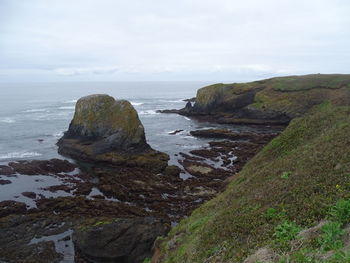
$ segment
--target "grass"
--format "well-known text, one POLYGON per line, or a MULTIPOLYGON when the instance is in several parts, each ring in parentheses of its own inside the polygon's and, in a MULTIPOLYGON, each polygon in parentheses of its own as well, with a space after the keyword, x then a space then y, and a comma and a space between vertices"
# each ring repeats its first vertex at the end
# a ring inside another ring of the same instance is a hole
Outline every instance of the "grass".
POLYGON ((297 236, 297 234, 301 231, 301 227, 296 224, 293 222, 287 221, 285 221, 275 227, 275 231, 273 235, 273 236, 275 239, 275 241, 278 246, 283 246, 290 242, 288 241, 294 240, 297 236))
POLYGON ((322 227, 322 235, 318 238, 318 242, 321 249, 327 251, 331 250, 335 250, 343 247, 342 237, 344 233, 344 232, 341 227, 342 227, 342 224, 338 222, 329 222, 322 227))
MULTIPOLYGON (((330 101, 334 104, 341 105, 349 105, 350 74, 310 74, 312 75, 296 76, 280 77, 245 83, 223 84, 222 83, 216 84, 199 89, 197 93, 196 102, 197 109, 200 109, 214 113, 219 112, 231 113, 236 110, 248 106, 248 109, 259 112, 263 115, 269 112, 273 112, 285 117, 292 118, 298 117, 303 115, 312 107, 326 101, 330 101), (251 97, 243 95, 253 90, 256 94, 251 97)), ((273 118, 274 114, 270 114, 271 118, 273 118)))
MULTIPOLYGON (((330 208, 340 199, 346 200, 350 198, 350 107, 336 107, 328 102, 314 109, 303 118, 294 119, 283 133, 272 141, 257 155, 247 163, 237 179, 232 181, 224 192, 195 210, 191 216, 180 222, 160 246, 163 257, 163 262, 241 262, 258 248, 273 245, 276 227, 285 221, 292 222, 301 227, 305 228, 313 226, 326 217, 330 208), (166 245, 182 234, 181 237, 171 249, 166 245), (282 179, 278 176, 287 171, 290 173, 287 179, 282 179), (212 258, 213 248, 225 246, 225 249, 218 249, 212 258)), ((348 206, 340 202, 329 215, 346 223, 347 213, 342 210, 348 206)))
MULTIPOLYGON (((329 219, 339 222, 342 224, 348 223, 350 220, 350 200, 346 200, 342 199, 340 201, 339 199, 334 207, 333 206, 329 213, 329 219)), ((336 186, 337 189, 341 188, 336 186)))

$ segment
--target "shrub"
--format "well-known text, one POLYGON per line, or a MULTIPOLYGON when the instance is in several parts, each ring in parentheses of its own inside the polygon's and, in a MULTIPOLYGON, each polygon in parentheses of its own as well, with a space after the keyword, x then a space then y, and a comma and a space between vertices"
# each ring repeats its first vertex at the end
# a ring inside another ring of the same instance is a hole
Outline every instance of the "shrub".
POLYGON ((281 176, 281 179, 288 179, 290 175, 290 172, 283 172, 281 176))
POLYGON ((329 263, 346 263, 350 262, 350 252, 337 251, 329 260, 329 263))
POLYGON ((318 238, 318 242, 321 248, 322 249, 326 251, 331 250, 339 249, 339 248, 343 247, 342 236, 343 235, 342 224, 338 222, 330 222, 326 224, 321 228, 322 232, 321 236, 318 238))
POLYGON ((331 220, 335 221, 340 222, 343 224, 348 222, 350 218, 350 200, 346 200, 342 199, 340 201, 339 199, 335 206, 332 207, 329 213, 329 216, 331 220))
POLYGON ((281 243, 285 243, 296 238, 297 234, 301 231, 301 228, 296 224, 294 222, 284 221, 284 222, 276 226, 275 231, 273 235, 275 237, 276 241, 281 243))

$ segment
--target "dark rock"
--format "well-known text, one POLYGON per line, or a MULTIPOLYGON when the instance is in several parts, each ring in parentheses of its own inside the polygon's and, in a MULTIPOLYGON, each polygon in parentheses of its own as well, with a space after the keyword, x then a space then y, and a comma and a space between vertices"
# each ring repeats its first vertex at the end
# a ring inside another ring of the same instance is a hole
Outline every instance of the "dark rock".
POLYGON ((164 170, 164 174, 168 176, 178 177, 181 171, 181 170, 178 166, 172 165, 165 168, 167 169, 164 170))
POLYGON ((196 101, 196 97, 193 97, 189 99, 185 99, 182 101, 187 102, 195 102, 196 101))
POLYGON ((79 99, 76 105, 74 118, 71 122, 68 130, 58 142, 59 149, 59 153, 66 155, 81 161, 106 162, 118 165, 139 166, 155 170, 161 170, 165 168, 169 157, 165 153, 161 153, 154 150, 146 143, 144 128, 138 117, 137 113, 129 101, 121 100, 116 100, 112 97, 107 95, 91 95, 79 99))
POLYGON ((24 203, 11 200, 7 200, 5 201, 1 201, 0 204, 0 217, 4 217, 8 215, 15 214, 22 214, 26 212, 26 204, 24 203))
POLYGON ((222 129, 204 129, 202 130, 191 131, 190 133, 191 135, 196 137, 209 138, 226 139, 233 140, 246 140, 251 141, 257 143, 261 143, 265 144, 277 135, 277 133, 271 134, 272 133, 266 134, 262 133, 244 132, 235 132, 230 130, 222 129))
POLYGON ((6 180, 0 179, 0 185, 10 184, 13 183, 9 180, 6 180))
POLYGON ((22 195, 29 198, 34 199, 35 199, 37 195, 35 194, 37 193, 31 192, 23 192, 22 195))
POLYGON ((73 239, 78 257, 82 258, 90 262, 111 262, 134 263, 142 263, 144 259, 152 256, 151 249, 155 240, 159 236, 163 236, 167 234, 169 228, 160 221, 150 217, 143 218, 121 219, 114 222, 104 222, 98 223, 91 227, 76 230, 73 235, 73 239))
POLYGON ((77 167, 75 165, 71 163, 66 160, 56 159, 53 159, 49 160, 42 160, 24 161, 10 162, 9 165, 14 171, 20 174, 31 175, 44 175, 61 173, 66 172, 64 173, 75 171, 73 170, 77 167))
POLYGON ((170 135, 174 135, 183 131, 181 128, 180 130, 176 130, 172 132, 167 133, 170 135))
POLYGON ((11 167, 4 165, 0 165, 0 175, 11 175, 15 174, 15 172, 12 167, 11 167))

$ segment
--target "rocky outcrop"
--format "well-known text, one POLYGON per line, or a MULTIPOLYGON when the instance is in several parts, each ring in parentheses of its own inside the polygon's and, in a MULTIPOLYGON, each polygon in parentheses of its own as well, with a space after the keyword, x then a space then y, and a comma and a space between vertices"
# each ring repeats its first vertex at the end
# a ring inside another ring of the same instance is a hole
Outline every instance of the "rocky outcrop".
POLYGON ((150 217, 146 217, 144 218, 120 219, 113 222, 98 222, 95 226, 78 229, 73 235, 73 241, 76 247, 77 257, 87 260, 87 262, 111 262, 134 263, 142 263, 145 258, 151 258, 151 250, 155 239, 159 236, 163 236, 168 232, 169 228, 160 221, 150 217))
POLYGON ((338 105, 350 105, 350 75, 333 74, 331 75, 316 74, 312 75, 281 77, 246 83, 223 84, 221 83, 205 87, 198 90, 194 106, 186 104, 186 107, 180 110, 162 111, 165 113, 177 113, 190 116, 204 116, 212 117, 209 119, 220 123, 233 124, 285 124, 295 117, 301 116, 314 106, 326 102, 338 105))
POLYGON ((166 154, 155 151, 146 143, 144 128, 138 117, 138 115, 131 103, 125 100, 115 100, 112 96, 98 94, 84 97, 78 100, 76 106, 75 113, 68 130, 58 142, 59 149, 59 153, 66 155, 78 160, 84 161, 107 162, 118 165, 125 164, 129 166, 143 166, 158 170, 162 170, 166 167, 168 158, 166 154))

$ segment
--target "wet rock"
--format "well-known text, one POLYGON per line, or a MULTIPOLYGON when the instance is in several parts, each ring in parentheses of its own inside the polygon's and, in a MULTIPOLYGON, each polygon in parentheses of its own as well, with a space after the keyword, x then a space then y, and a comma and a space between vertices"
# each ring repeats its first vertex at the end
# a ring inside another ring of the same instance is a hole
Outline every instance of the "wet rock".
POLYGON ((172 132, 167 133, 170 135, 174 135, 183 131, 181 128, 180 130, 176 130, 172 132))
POLYGON ((169 228, 160 221, 154 218, 148 217, 144 218, 140 218, 122 219, 111 222, 98 222, 94 226, 83 229, 77 229, 73 235, 73 239, 78 257, 82 258, 90 262, 112 262, 135 263, 142 263, 144 259, 151 256, 151 249, 155 239, 159 236, 163 236, 168 233, 169 228))
POLYGON ((106 162, 118 165, 139 166, 155 170, 161 170, 165 168, 169 157, 165 153, 161 153, 154 150, 147 144, 145 137, 144 128, 138 117, 138 115, 131 103, 125 100, 116 100, 112 97, 107 95, 91 95, 79 99, 76 105, 75 113, 68 130, 58 142, 59 149, 59 153, 66 155, 81 161, 106 162))
POLYGON ((62 173, 66 173, 74 171, 76 167, 75 165, 66 160, 56 159, 53 159, 49 160, 40 160, 24 161, 10 162, 8 165, 16 172, 20 174, 31 175, 44 175, 62 173))
POLYGON ((178 177, 181 171, 181 170, 178 166, 172 165, 167 167, 166 168, 163 173, 168 176, 177 177, 178 177))
POLYGON ((26 208, 26 204, 24 203, 11 200, 0 201, 0 217, 4 217, 8 215, 15 214, 23 214, 27 211, 26 208))
POLYGON ((0 185, 12 184, 10 183, 13 183, 9 180, 0 179, 0 185))
POLYGON ((195 102, 196 101, 196 97, 193 97, 189 99, 185 99, 182 101, 187 102, 195 102))
POLYGON ((29 198, 34 199, 35 199, 37 195, 35 194, 37 193, 31 192, 23 192, 22 195, 29 198))
POLYGON ((192 136, 206 138, 228 139, 231 140, 246 140, 251 141, 257 143, 264 143, 264 144, 269 141, 277 135, 277 133, 275 134, 270 134, 272 133, 266 134, 261 133, 245 132, 234 132, 230 130, 220 129, 206 129, 202 130, 198 130, 189 132, 192 136))
POLYGON ((11 175, 15 174, 15 172, 13 168, 5 165, 0 165, 0 175, 11 175))

